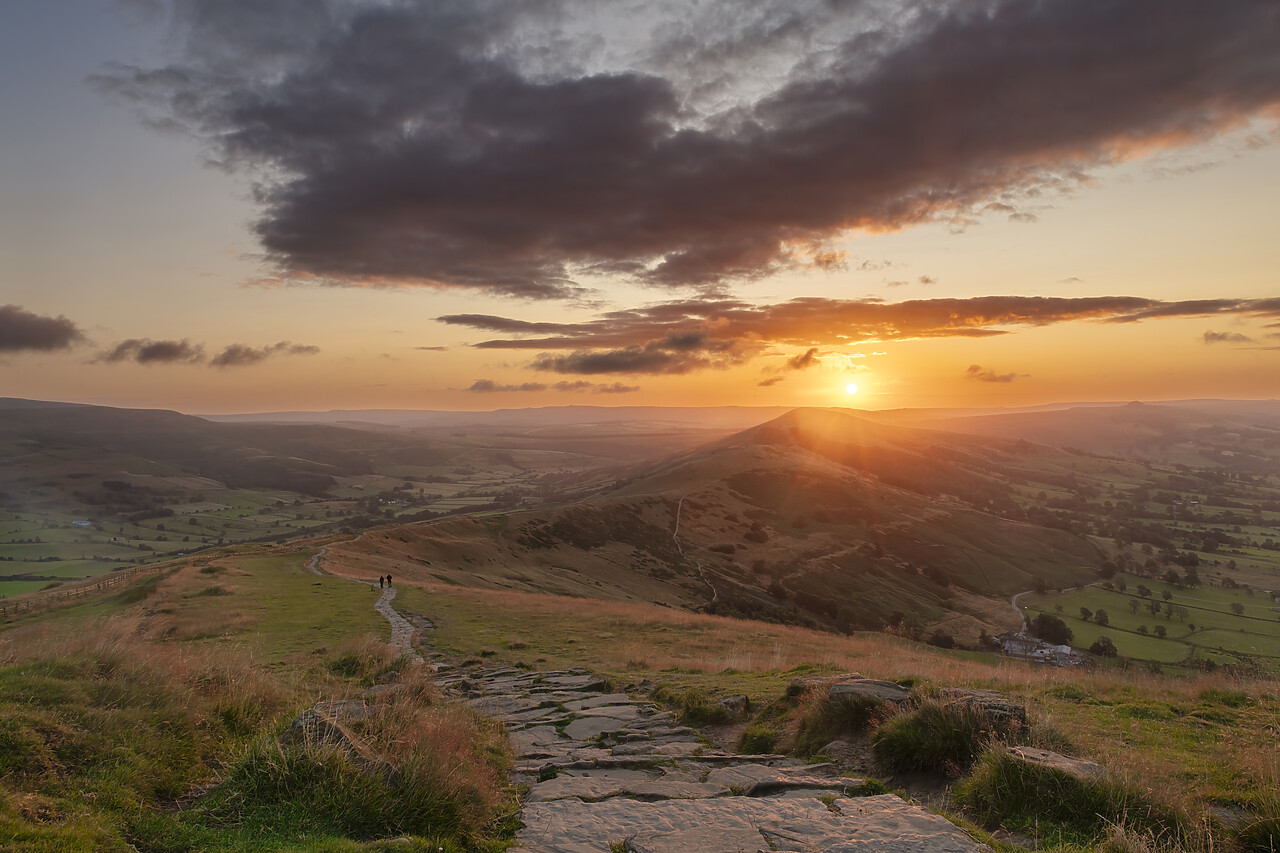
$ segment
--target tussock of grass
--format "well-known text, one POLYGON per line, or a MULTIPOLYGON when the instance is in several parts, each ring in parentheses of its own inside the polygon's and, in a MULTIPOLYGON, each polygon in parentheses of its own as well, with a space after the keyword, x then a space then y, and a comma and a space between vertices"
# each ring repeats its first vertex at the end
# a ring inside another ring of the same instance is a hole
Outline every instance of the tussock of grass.
POLYGON ((699 688, 692 688, 684 690, 676 690, 660 684, 651 694, 654 699, 667 705, 676 711, 680 723, 691 726, 715 725, 729 722, 730 717, 728 711, 699 688))
POLYGON ((371 635, 367 635, 357 642, 344 644, 336 656, 328 665, 329 671, 337 677, 354 680, 367 687, 380 680, 395 679, 408 670, 411 661, 408 657, 396 653, 392 648, 371 635))
POLYGON ((1128 839, 1161 839, 1161 843, 1181 844, 1190 838, 1191 826, 1187 816, 1171 806, 1157 802, 1123 781, 1109 777, 1082 779, 1059 770, 1018 760, 997 745, 983 754, 969 777, 959 783, 954 792, 957 801, 987 824, 1022 830, 1040 837, 1084 845, 1098 841, 1112 825, 1124 826, 1128 839))
POLYGON ((926 700, 916 708, 893 717, 877 728, 872 737, 872 748, 877 764, 889 773, 926 770, 940 772, 955 776, 971 765, 993 739, 1008 734, 994 729, 987 715, 968 706, 956 704, 945 705, 934 700, 926 700))
POLYGON ((773 726, 763 723, 753 723, 745 728, 740 735, 737 744, 738 753, 756 755, 773 753, 776 748, 781 736, 779 730, 773 726))
POLYGON ((875 697, 857 694, 839 694, 829 697, 825 688, 818 688, 803 695, 797 710, 797 728, 794 748, 797 753, 803 755, 812 755, 835 739, 860 734, 875 726, 891 714, 884 700, 875 697))

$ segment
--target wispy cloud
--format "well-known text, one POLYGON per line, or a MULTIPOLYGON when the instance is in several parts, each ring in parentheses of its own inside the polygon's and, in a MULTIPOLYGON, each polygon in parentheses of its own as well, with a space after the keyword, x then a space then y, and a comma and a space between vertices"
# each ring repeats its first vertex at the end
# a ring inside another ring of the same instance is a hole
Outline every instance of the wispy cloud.
POLYGON ((1088 168, 1179 146, 1272 113, 1280 102, 1275 60, 1280 7, 1274 0, 1209 3, 1178 0, 833 3, 823 0, 669 2, 646 6, 644 23, 598 13, 596 1, 456 3, 259 2, 254 0, 170 0, 186 58, 162 69, 119 67, 97 79, 101 87, 151 108, 153 122, 200 136, 224 163, 259 179, 257 236, 279 275, 293 280, 479 288, 526 297, 572 297, 592 275, 626 276, 661 286, 707 286, 764 276, 789 267, 841 268, 847 264, 828 242, 848 228, 899 228, 941 219, 962 228, 985 214, 1032 219, 1019 200, 1085 184, 1088 168))
POLYGON ((736 299, 682 300, 601 314, 598 319, 577 323, 531 323, 486 315, 446 315, 437 321, 486 331, 501 330, 518 336, 484 340, 473 345, 481 349, 540 350, 531 365, 535 370, 582 374, 678 374, 742 364, 761 355, 774 345, 814 348, 893 340, 950 337, 987 337, 1011 334, 1019 329, 1077 321, 1132 323, 1178 317, 1231 316, 1257 319, 1280 318, 1280 299, 1225 299, 1166 302, 1139 297, 1115 296, 1063 298, 1012 296, 926 299, 889 303, 875 299, 846 300, 804 297, 777 304, 755 305, 736 299))
POLYGON ((226 368, 243 367, 255 365, 274 355, 280 354, 289 355, 313 355, 320 352, 320 347, 308 345, 296 345, 286 340, 273 345, 257 348, 240 344, 233 344, 226 347, 210 361, 210 366, 217 368, 226 368))
POLYGON ((185 339, 177 340, 128 339, 101 353, 94 359, 95 363, 111 363, 132 362, 144 365, 167 364, 201 364, 204 360, 204 348, 185 339))
POLYGON ((977 364, 973 364, 968 367, 965 374, 966 378, 972 381, 995 383, 1010 383, 1019 378, 1025 378, 1027 374, 1019 374, 1015 372, 1005 373, 998 373, 993 370, 985 368, 977 364))
POLYGON ((75 323, 64 316, 51 317, 38 315, 14 304, 0 306, 0 353, 28 351, 51 351, 67 349, 87 339, 75 323))
POLYGON ((206 360, 204 345, 185 340, 128 339, 100 353, 93 359, 93 363, 110 364, 129 362, 144 365, 207 365, 216 368, 236 368, 256 365, 275 355, 312 355, 321 351, 319 347, 282 341, 272 345, 257 348, 241 344, 230 344, 210 359, 206 360))
POLYGON ((562 392, 587 392, 597 394, 619 394, 639 391, 641 387, 617 382, 606 384, 584 380, 568 381, 560 381, 549 385, 545 383, 529 382, 514 384, 501 384, 490 380, 476 380, 466 391, 481 393, 535 392, 550 390, 562 392))
POLYGON ((1247 335, 1241 333, 1231 332, 1225 332, 1205 331, 1203 335, 1203 342, 1206 344, 1229 343, 1251 343, 1255 340, 1247 335))

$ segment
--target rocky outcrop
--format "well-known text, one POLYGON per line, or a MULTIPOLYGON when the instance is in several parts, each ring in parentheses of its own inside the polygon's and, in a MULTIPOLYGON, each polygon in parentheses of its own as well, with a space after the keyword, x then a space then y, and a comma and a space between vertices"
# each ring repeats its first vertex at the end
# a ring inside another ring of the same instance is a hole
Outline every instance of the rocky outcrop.
POLYGON ((1011 756, 1027 764, 1058 771, 1081 781, 1091 782, 1100 780, 1106 776, 1106 770, 1099 764, 1086 760, 1071 757, 1047 750, 1025 746, 1011 746, 1006 749, 1011 756))
POLYGON ((992 730, 998 732, 1025 731, 1027 723, 1026 708, 995 691, 959 688, 944 688, 938 691, 938 697, 945 706, 963 707, 979 714, 991 724, 992 730))

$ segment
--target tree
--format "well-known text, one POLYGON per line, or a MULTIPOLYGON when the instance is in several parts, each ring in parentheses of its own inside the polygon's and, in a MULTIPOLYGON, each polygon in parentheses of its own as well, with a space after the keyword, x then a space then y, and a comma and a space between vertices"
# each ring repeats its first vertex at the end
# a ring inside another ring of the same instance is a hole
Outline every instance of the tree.
POLYGON ((1164 626, 1160 625, 1156 625, 1154 629, 1155 634, 1160 638, 1165 638, 1167 634, 1167 630, 1164 626))
POLYGON ((1112 640, 1107 635, 1102 635, 1090 646, 1089 651, 1093 654, 1102 657, 1117 657, 1118 651, 1112 640))
POLYGON ((1052 644, 1069 644, 1074 637, 1073 633, 1063 620, 1045 613, 1039 613, 1030 623, 1030 630, 1032 635, 1052 644))
POLYGON ((1079 611, 1081 619, 1087 622, 1092 618, 1093 614, 1088 608, 1082 606, 1079 611))
POLYGON ((1164 601, 1169 601, 1173 598, 1173 594, 1169 590, 1164 590, 1161 594, 1164 601))
POLYGON ((1098 609, 1094 615, 1095 621, 1098 625, 1103 626, 1107 625, 1109 621, 1109 616, 1104 609, 1098 609))
POLYGON ((1129 599, 1128 605, 1131 610, 1135 615, 1140 605, 1138 599, 1129 599))
POLYGON ((1145 585, 1139 584, 1137 588, 1138 593, 1141 597, 1146 598, 1151 596, 1151 590, 1147 587, 1145 585))
POLYGON ((1148 628, 1144 623, 1143 625, 1139 625, 1137 629, 1136 629, 1139 634, 1146 635, 1150 632, 1148 628))
POLYGON ((1233 602, 1230 606, 1231 611, 1237 616, 1242 616, 1244 613, 1244 605, 1239 602, 1233 602))

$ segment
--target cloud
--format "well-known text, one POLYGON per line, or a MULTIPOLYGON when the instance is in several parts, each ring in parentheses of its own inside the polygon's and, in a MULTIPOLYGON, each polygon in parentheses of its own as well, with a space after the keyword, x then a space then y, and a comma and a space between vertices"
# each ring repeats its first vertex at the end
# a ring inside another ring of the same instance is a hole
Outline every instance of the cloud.
POLYGON ((804 353, 788 359, 787 364, 788 368, 792 370, 804 370, 822 361, 818 355, 818 347, 811 347, 804 353))
POLYGON ((785 377, 780 375, 762 380, 756 384, 761 387, 769 387, 784 381, 785 377))
POLYGON ((484 379, 475 381, 466 391, 481 393, 544 391, 549 387, 543 383, 528 382, 517 385, 511 384, 499 384, 491 380, 484 379))
POLYGON ((40 316, 17 305, 9 304, 0 307, 0 352, 47 351, 67 349, 86 340, 85 336, 75 323, 64 316, 52 317, 40 316))
POLYGON ((1133 323, 1167 318, 1229 316, 1262 320, 1280 318, 1280 299, 1224 299, 1169 302, 1129 296, 1062 297, 990 296, 982 297, 924 299, 890 303, 874 298, 847 300, 805 296, 780 303, 758 305, 731 298, 679 300, 602 313, 597 319, 574 323, 529 323, 488 315, 448 315, 435 318, 439 322, 484 330, 507 329, 517 336, 477 341, 476 349, 540 350, 530 366, 537 370, 575 374, 681 374, 708 369, 722 369, 746 363, 775 346, 816 348, 895 340, 953 337, 981 338, 1011 334, 1018 329, 1078 321, 1133 323))
POLYGON ((1222 332, 1206 331, 1203 335, 1203 342, 1207 345, 1219 343, 1252 343, 1254 339, 1244 334, 1231 332, 1222 332))
POLYGON ((94 363, 117 363, 129 361, 144 365, 165 364, 201 364, 204 359, 204 348, 185 339, 176 340, 128 339, 101 353, 94 359, 94 363))
POLYGON ((521 336, 493 339, 474 344, 482 349, 523 349, 640 348, 632 357, 642 359, 654 350, 721 351, 764 341, 799 346, 841 345, 879 340, 959 336, 981 337, 1011 333, 1013 327, 1042 326, 1085 320, 1124 324, 1171 317, 1238 316, 1280 320, 1280 300, 1219 299, 1170 302, 1127 296, 1058 297, 1019 296, 984 296, 964 298, 920 299, 891 303, 875 298, 847 300, 818 297, 801 297, 780 303, 759 305, 732 298, 690 299, 658 303, 639 308, 608 311, 587 322, 527 324, 488 315, 447 315, 436 318, 438 322, 486 330, 507 329, 521 336))
POLYGON ((921 275, 918 279, 919 284, 928 286, 936 284, 938 281, 937 277, 926 275, 921 275))
POLYGON ((574 296, 588 277, 611 274, 663 286, 716 286, 798 266, 843 267, 829 242, 852 228, 894 229, 937 220, 962 228, 989 208, 1019 218, 1022 199, 1080 187, 1090 168, 1181 146, 1274 114, 1280 98, 1274 35, 1280 28, 1280 6, 1272 0, 1160 0, 910 3, 797 0, 666 2, 646 6, 643 21, 599 12, 595 0, 349 3, 338 0, 170 0, 183 58, 162 68, 117 67, 96 79, 99 87, 144 108, 154 123, 197 135, 221 163, 255 178, 256 234, 276 274, 290 280, 476 288, 531 298, 574 296))
POLYGON ((257 348, 239 344, 229 345, 210 361, 210 366, 220 368, 244 367, 257 364, 276 354, 299 355, 312 355, 320 352, 319 346, 295 345, 288 341, 282 341, 273 345, 257 348))
POLYGON ((589 392, 595 394, 618 394, 639 391, 639 386, 627 385, 617 382, 609 384, 597 383, 585 380, 561 381, 548 385, 544 383, 532 382, 517 384, 500 384, 490 380, 477 380, 465 390, 480 393, 515 392, 537 392, 549 390, 564 392, 589 392))
MULTIPOLYGON (((1020 375, 1016 373, 999 374, 992 370, 984 368, 977 364, 969 365, 965 375, 968 379, 974 381, 1001 383, 1009 383, 1020 377, 1020 375)), ((1025 378, 1028 374, 1022 374, 1021 377, 1025 378)))
POLYGON ((441 352, 448 351, 449 348, 444 346, 418 346, 414 349, 420 351, 441 352))
MULTIPOLYGON (((113 363, 130 362, 144 365, 165 364, 182 364, 197 365, 206 363, 204 346, 185 340, 128 339, 101 353, 93 359, 93 363, 113 363)), ((257 364, 276 354, 299 355, 311 355, 320 352, 319 347, 282 341, 272 345, 256 348, 241 344, 230 344, 207 362, 208 366, 219 368, 243 367, 257 364)))

